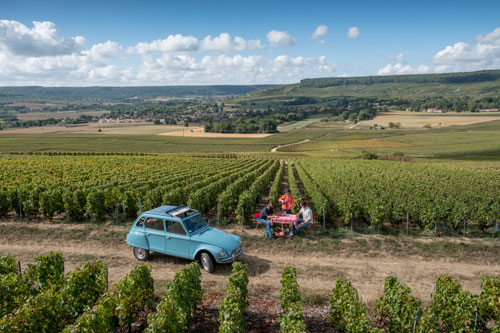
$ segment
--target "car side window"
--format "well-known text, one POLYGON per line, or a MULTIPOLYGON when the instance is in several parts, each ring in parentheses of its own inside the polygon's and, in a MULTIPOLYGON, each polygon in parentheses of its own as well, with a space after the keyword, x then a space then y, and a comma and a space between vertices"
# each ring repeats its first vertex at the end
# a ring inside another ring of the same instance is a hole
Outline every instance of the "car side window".
POLYGON ((162 219, 154 218, 148 218, 146 221, 146 228, 151 229, 157 230, 164 231, 164 226, 163 221, 162 219))
POLYGON ((168 221, 167 219, 166 223, 167 225, 167 232, 176 234, 185 235, 186 235, 186 233, 180 222, 174 221, 168 221))
POLYGON ((142 228, 144 224, 145 218, 146 217, 141 217, 137 223, 136 222, 136 227, 138 227, 142 228))

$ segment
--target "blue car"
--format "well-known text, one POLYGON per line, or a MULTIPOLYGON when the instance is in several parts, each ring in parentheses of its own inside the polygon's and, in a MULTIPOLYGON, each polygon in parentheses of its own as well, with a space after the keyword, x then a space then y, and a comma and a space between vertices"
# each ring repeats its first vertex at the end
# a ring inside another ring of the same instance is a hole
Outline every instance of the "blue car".
POLYGON ((133 224, 127 234, 126 242, 133 247, 133 253, 137 259, 143 261, 147 260, 150 251, 193 260, 198 260, 207 272, 213 272, 215 263, 231 263, 243 253, 242 239, 238 236, 226 233, 210 226, 199 212, 186 206, 162 206, 152 210, 142 213, 133 224))

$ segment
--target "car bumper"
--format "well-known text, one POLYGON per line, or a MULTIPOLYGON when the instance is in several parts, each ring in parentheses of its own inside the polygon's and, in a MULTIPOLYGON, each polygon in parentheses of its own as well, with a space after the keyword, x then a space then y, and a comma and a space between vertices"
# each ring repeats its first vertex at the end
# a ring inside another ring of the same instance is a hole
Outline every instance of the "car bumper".
POLYGON ((243 247, 241 247, 241 248, 238 252, 234 254, 230 257, 226 258, 219 258, 218 261, 220 263, 231 263, 242 254, 243 254, 243 247))

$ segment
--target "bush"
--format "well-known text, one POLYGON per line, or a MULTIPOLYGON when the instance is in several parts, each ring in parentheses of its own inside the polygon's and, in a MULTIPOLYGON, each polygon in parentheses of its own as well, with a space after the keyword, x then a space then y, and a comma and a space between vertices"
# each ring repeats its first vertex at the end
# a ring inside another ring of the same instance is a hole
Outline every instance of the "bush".
POLYGON ((88 215, 92 217, 92 219, 98 221, 103 220, 105 213, 105 195, 103 191, 97 190, 93 190, 87 195, 86 202, 86 211, 88 215))
POLYGON ((85 216, 86 195, 82 190, 78 189, 74 191, 70 190, 65 191, 62 197, 63 201, 64 208, 66 213, 66 215, 69 220, 80 221, 84 220, 85 216))
POLYGON ((36 296, 28 298, 25 304, 16 310, 12 314, 4 316, 0 321, 0 331, 5 332, 54 332, 60 331, 64 325, 64 315, 62 298, 60 292, 56 291, 52 288, 48 288, 36 296))
POLYGON ((5 190, 0 190, 0 217, 6 216, 12 209, 12 204, 10 198, 10 194, 4 189, 5 190))
POLYGON ((367 151, 362 151, 362 159, 373 160, 375 160, 379 158, 377 154, 367 151))
POLYGON ((35 293, 49 287, 53 287, 57 289, 64 283, 64 260, 60 252, 50 252, 49 254, 38 256, 34 258, 34 264, 28 264, 28 268, 25 275, 27 279, 32 281, 34 284, 35 293))
POLYGON ((107 278, 106 267, 101 261, 97 261, 94 263, 86 263, 82 266, 77 268, 67 276, 66 281, 62 289, 62 293, 64 300, 66 310, 70 318, 76 318, 88 307, 92 307, 97 301, 107 290, 107 278))
POLYGON ((274 180, 269 192, 269 196, 267 199, 272 201, 273 203, 273 207, 278 208, 278 201, 281 194, 280 192, 281 188, 281 186, 284 176, 284 163, 280 163, 279 169, 275 176, 274 180))
POLYGON ((248 283, 247 270, 247 265, 239 262, 233 262, 233 271, 229 278, 229 282, 226 289, 226 296, 220 305, 219 312, 219 320, 220 324, 219 329, 219 333, 224 333, 245 332, 245 311, 249 304, 248 301, 248 292, 247 287, 248 283))
POLYGON ((0 256, 0 275, 12 273, 19 273, 18 267, 16 262, 12 255, 8 254, 5 256, 0 256))
POLYGON ((154 298, 154 282, 151 276, 151 267, 144 264, 138 264, 133 268, 131 272, 115 284, 116 289, 118 293, 116 311, 121 325, 129 325, 132 323, 138 312, 143 310, 146 305, 152 309, 154 298))
POLYGON ((436 283, 436 292, 431 296, 432 300, 431 305, 426 310, 418 326, 418 332, 428 332, 440 330, 443 331, 462 332, 474 330, 475 318, 476 311, 478 310, 478 298, 467 291, 462 290, 460 284, 449 276, 445 275, 439 277, 436 283))
POLYGON ((180 333, 185 332, 186 325, 185 318, 183 318, 177 308, 176 303, 173 296, 168 293, 162 298, 162 300, 158 306, 156 313, 151 314, 148 318, 148 325, 144 332, 147 333, 180 333))
POLYGON ((281 284, 281 294, 280 299, 282 310, 279 316, 280 318, 280 326, 283 333, 292 332, 297 333, 306 331, 306 326, 304 320, 304 313, 302 308, 299 287, 296 280, 296 270, 292 267, 285 267, 282 277, 281 284))
POLYGON ((148 327, 145 332, 182 332, 186 331, 193 319, 196 308, 201 303, 203 294, 200 277, 201 275, 200 266, 196 261, 186 266, 179 272, 175 276, 174 280, 168 283, 166 295, 158 306, 157 312, 148 317, 148 327))
POLYGON ((370 321, 366 313, 366 308, 355 289, 347 279, 337 278, 336 285, 332 292, 331 303, 331 324, 338 330, 348 332, 371 332, 370 321))
POLYGON ((412 296, 409 288, 400 284, 395 277, 389 275, 385 280, 384 294, 377 306, 380 318, 384 320, 390 332, 410 332, 413 328, 415 316, 418 310, 420 311, 421 302, 416 298, 412 296))
POLYGON ((482 276, 481 279, 482 283, 481 288, 481 293, 479 298, 480 308, 480 316, 483 320, 487 320, 491 319, 495 320, 497 325, 497 329, 500 330, 500 277, 494 277, 482 276))
POLYGON ((52 221, 54 215, 57 209, 55 197, 53 191, 45 191, 41 193, 40 192, 39 200, 39 204, 42 211, 43 217, 49 220, 50 221, 52 221))
POLYGON ((0 274, 0 318, 5 315, 12 312, 23 304, 30 295, 31 291, 30 289, 30 285, 26 279, 16 272, 12 272, 14 273, 0 274))
POLYGON ((73 324, 65 328, 62 332, 65 333, 82 333, 105 332, 111 332, 115 330, 117 325, 117 320, 115 311, 116 301, 115 295, 111 294, 104 294, 103 296, 96 304, 93 308, 89 308, 79 317, 76 320, 73 324))
POLYGON ((124 192, 121 197, 121 204, 123 208, 126 218, 133 218, 137 216, 138 209, 137 204, 137 197, 134 191, 130 190, 124 192))

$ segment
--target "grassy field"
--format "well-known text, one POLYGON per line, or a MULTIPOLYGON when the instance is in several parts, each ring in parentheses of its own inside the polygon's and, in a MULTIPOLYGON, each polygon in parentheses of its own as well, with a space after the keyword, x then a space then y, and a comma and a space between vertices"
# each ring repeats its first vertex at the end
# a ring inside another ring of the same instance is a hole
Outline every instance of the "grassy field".
POLYGON ((241 95, 232 100, 233 103, 266 101, 289 100, 294 97, 305 96, 316 98, 329 98, 335 96, 369 97, 369 96, 418 98, 428 96, 458 97, 469 96, 479 97, 498 96, 500 93, 500 81, 494 81, 492 82, 469 83, 453 84, 431 83, 420 84, 416 83, 388 83, 368 85, 345 85, 320 88, 303 87, 299 84, 293 84, 281 86, 276 86, 262 89, 243 95, 241 95))
MULTIPOLYGON (((454 160, 479 160, 496 161, 500 160, 500 119, 468 125, 426 129, 387 129, 383 130, 363 129, 346 129, 344 123, 322 123, 318 122, 263 138, 219 138, 160 136, 155 134, 166 131, 167 126, 135 125, 127 128, 103 127, 101 134, 96 131, 91 134, 81 133, 58 133, 14 134, 7 131, 0 132, 0 152, 30 152, 59 151, 153 153, 218 153, 241 152, 269 153, 273 147, 309 140, 303 143, 280 148, 279 152, 293 153, 322 154, 350 157, 360 156, 363 151, 370 151, 379 154, 391 154, 395 152, 402 152, 414 158, 454 160), (134 134, 132 133, 144 133, 145 129, 150 130, 152 135, 134 134), (125 132, 129 134, 114 134, 125 132)), ((180 127, 170 126, 167 130, 178 131, 180 127)), ((478 120, 485 118, 477 115, 478 120)))
POLYGON ((51 118, 59 119, 60 118, 78 118, 82 115, 91 116, 100 116, 108 111, 76 111, 78 112, 72 111, 59 111, 57 112, 40 112, 20 113, 16 113, 16 117, 23 121, 34 120, 43 120, 51 118))
POLYGON ((155 135, 163 133, 176 132, 184 130, 188 131, 192 129, 183 127, 185 126, 175 125, 155 125, 152 123, 146 123, 143 122, 139 123, 92 123, 74 126, 51 126, 8 129, 0 132, 0 134, 41 134, 45 133, 62 134, 110 134, 115 135, 119 134, 130 135, 155 135))
POLYGON ((396 123, 400 123, 402 128, 422 128, 426 125, 433 127, 445 127, 457 125, 466 125, 500 119, 500 112, 476 113, 465 112, 459 113, 455 112, 443 113, 428 113, 416 112, 395 111, 391 112, 382 112, 373 119, 364 121, 360 121, 356 127, 371 126, 376 124, 388 127, 390 122, 396 123))
POLYGON ((462 126, 452 126, 443 128, 423 129, 391 129, 381 130, 333 128, 329 129, 323 128, 319 129, 309 128, 312 133, 316 130, 322 134, 315 137, 311 136, 311 141, 304 143, 281 148, 280 151, 293 152, 321 152, 326 153, 331 152, 349 154, 355 153, 359 155, 365 150, 380 154, 390 154, 396 152, 402 152, 415 158, 449 159, 464 160, 500 160, 500 119, 497 120, 462 126))
POLYGON ((296 129, 304 127, 310 125, 319 121, 323 116, 319 115, 320 116, 316 115, 301 121, 292 122, 290 123, 278 126, 279 133, 280 132, 287 132, 296 129))

